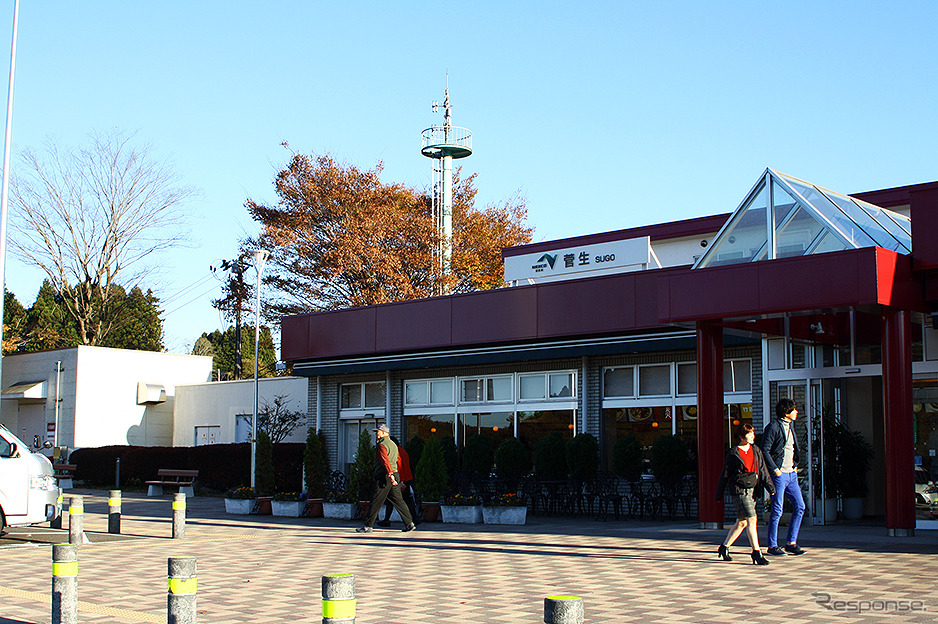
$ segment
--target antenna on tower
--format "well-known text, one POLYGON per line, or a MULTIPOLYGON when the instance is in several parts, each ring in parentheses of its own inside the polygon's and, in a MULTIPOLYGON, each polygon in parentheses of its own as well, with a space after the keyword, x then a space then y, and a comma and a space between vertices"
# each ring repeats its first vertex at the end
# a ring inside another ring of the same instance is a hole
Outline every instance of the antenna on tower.
POLYGON ((442 108, 444 115, 444 122, 442 126, 432 126, 422 131, 422 154, 433 160, 432 167, 431 203, 434 216, 440 236, 440 246, 437 251, 438 269, 442 276, 451 275, 452 243, 452 159, 469 157, 472 152, 472 133, 466 128, 453 126, 451 122, 452 118, 447 76, 443 104, 433 100, 431 107, 433 113, 438 113, 442 108))

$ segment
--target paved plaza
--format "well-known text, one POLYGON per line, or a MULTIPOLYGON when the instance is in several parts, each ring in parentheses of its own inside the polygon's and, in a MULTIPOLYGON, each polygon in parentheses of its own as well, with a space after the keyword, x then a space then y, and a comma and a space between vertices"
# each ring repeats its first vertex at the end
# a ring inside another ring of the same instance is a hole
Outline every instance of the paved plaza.
MULTIPOLYGON (((410 533, 378 528, 371 534, 355 534, 356 523, 323 519, 225 515, 223 500, 205 497, 189 498, 185 540, 171 540, 171 496, 155 498, 123 493, 122 536, 107 536, 106 491, 74 491, 85 496, 85 528, 92 543, 79 547, 79 621, 85 623, 166 622, 167 556, 197 556, 199 623, 321 622, 321 575, 341 573, 355 574, 359 624, 542 623, 544 596, 569 593, 585 598, 586 623, 768 622, 935 622, 938 603, 938 531, 920 531, 912 538, 889 538, 882 527, 861 524, 804 528, 800 542, 809 552, 799 557, 772 558, 769 566, 751 566, 744 537, 737 542, 732 562, 719 562, 715 551, 725 531, 700 530, 691 522, 651 522, 532 517, 521 527, 427 523, 410 533)), ((49 543, 67 541, 67 532, 38 527, 12 530, 0 543, 0 624, 36 624, 50 622, 51 548, 46 544, 26 543, 26 534, 49 543)))

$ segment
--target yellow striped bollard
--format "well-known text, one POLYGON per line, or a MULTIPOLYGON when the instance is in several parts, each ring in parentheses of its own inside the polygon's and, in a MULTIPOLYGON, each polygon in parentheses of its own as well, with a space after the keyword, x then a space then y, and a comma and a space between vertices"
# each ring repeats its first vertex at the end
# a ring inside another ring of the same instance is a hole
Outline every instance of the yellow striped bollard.
POLYGON ((584 605, 582 597, 572 596, 547 596, 544 601, 544 624, 583 624, 584 620, 584 605))
POLYGON ((51 618, 52 624, 77 624, 78 620, 77 610, 78 602, 78 552, 76 544, 54 544, 52 551, 52 583, 51 618))
POLYGON ((175 493, 172 504, 173 515, 172 516, 172 539, 183 539, 185 535, 186 507, 186 493, 175 493))
POLYGON ((50 521, 50 528, 61 529, 63 522, 63 516, 66 511, 63 505, 64 499, 63 491, 60 487, 56 503, 59 513, 56 518, 50 521))
POLYGON ((322 580, 322 624, 354 624, 355 620, 356 604, 354 584, 354 575, 348 574, 337 574, 333 575, 323 575, 322 580))
POLYGON ((196 557, 169 557, 168 563, 167 624, 196 624, 197 570, 196 557))
POLYGON ((84 509, 82 496, 71 496, 69 504, 69 544, 79 544, 90 543, 85 535, 83 529, 83 521, 84 509))
POLYGON ((108 534, 120 534, 121 514, 122 501, 121 498, 121 490, 110 490, 108 501, 108 534))

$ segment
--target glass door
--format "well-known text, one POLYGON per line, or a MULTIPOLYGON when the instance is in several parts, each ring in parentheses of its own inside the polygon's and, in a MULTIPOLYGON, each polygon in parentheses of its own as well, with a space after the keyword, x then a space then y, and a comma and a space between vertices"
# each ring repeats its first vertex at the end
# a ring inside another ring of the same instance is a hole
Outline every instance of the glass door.
MULTIPOLYGON (((775 406, 780 399, 789 398, 795 401, 799 414, 794 426, 795 433, 801 453, 798 464, 799 482, 812 524, 824 524, 823 504, 819 501, 815 501, 815 494, 820 495, 820 491, 816 491, 815 482, 822 468, 822 456, 819 443, 816 439, 814 424, 818 419, 822 394, 820 380, 796 380, 794 381, 774 381, 770 383, 770 403, 767 407, 771 412, 771 418, 775 418, 775 406)), ((786 502, 785 509, 789 509, 790 503, 786 502)))

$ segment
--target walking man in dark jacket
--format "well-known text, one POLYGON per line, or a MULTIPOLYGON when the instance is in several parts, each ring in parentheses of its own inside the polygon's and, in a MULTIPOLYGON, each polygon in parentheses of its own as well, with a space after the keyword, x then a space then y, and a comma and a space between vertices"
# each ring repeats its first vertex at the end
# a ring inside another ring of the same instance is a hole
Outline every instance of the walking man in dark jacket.
POLYGON ((762 440, 762 447, 767 467, 773 477, 775 492, 771 499, 771 508, 768 526, 768 546, 767 553, 771 555, 802 555, 805 551, 797 543, 801 522, 806 508, 798 480, 797 466, 800 458, 800 451, 794 429, 794 424, 798 416, 798 412, 795 402, 788 398, 783 398, 775 405, 776 417, 765 428, 762 440), (787 543, 783 548, 778 545, 778 528, 786 495, 791 500, 793 508, 787 536, 787 543))
POLYGON ((403 532, 413 531, 415 527, 411 514, 402 497, 400 476, 397 469, 398 447, 389 437, 389 427, 385 424, 381 424, 374 430, 376 435, 376 451, 377 459, 375 469, 376 489, 370 505, 369 512, 362 526, 355 531, 365 533, 372 532, 375 521, 386 500, 390 500, 404 522, 403 532))

